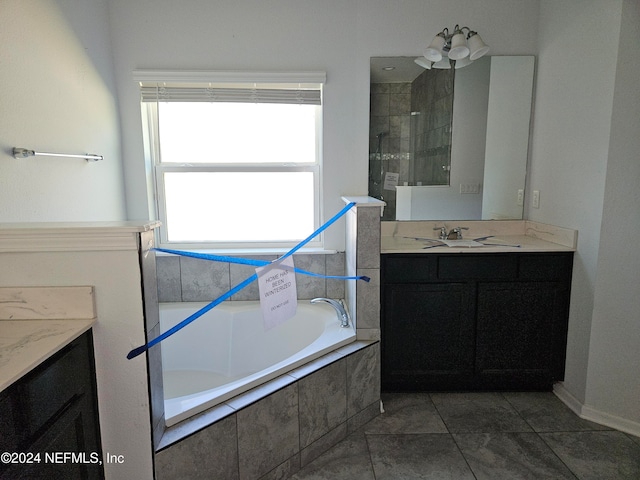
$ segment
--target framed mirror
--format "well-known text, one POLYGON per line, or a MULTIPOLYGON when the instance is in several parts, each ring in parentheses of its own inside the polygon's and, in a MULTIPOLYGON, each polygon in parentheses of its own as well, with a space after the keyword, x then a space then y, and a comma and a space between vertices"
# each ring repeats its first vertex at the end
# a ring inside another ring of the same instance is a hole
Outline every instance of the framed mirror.
POLYGON ((371 57, 371 89, 369 149, 369 195, 387 202, 383 220, 449 220, 522 219, 533 89, 534 56, 493 56, 481 58, 463 68, 442 70, 438 69, 425 70, 414 62, 414 57, 371 57))

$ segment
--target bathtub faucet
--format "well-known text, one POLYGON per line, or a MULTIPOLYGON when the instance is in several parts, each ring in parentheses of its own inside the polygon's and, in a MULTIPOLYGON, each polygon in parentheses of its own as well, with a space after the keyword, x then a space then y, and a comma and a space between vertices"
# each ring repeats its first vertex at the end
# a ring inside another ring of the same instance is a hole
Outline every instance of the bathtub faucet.
POLYGON ((320 297, 321 298, 315 298, 309 301, 313 304, 316 303, 327 303, 331 305, 335 309, 339 319, 341 327, 345 328, 350 326, 349 319, 349 315, 345 306, 342 300, 338 301, 332 299, 320 297))

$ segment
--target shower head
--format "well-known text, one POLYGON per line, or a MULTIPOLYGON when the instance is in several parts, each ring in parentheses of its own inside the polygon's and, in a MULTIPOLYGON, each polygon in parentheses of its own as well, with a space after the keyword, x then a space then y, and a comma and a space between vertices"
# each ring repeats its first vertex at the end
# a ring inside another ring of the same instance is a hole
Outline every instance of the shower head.
POLYGON ((385 136, 388 135, 388 132, 381 132, 376 135, 376 138, 380 140, 381 139, 385 136))

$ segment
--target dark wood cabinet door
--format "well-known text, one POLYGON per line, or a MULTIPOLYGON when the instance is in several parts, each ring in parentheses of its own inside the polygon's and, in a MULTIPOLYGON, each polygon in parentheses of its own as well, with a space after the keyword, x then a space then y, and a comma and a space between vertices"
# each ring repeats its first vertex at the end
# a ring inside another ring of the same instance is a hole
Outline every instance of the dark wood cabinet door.
POLYGON ((8 388, 0 394, 0 445, 4 451, 22 453, 28 461, 0 464, 0 480, 37 479, 91 480, 104 478, 99 427, 92 334, 90 330, 80 336, 8 388))
POLYGON ((386 391, 527 390, 550 390, 554 381, 564 379, 564 371, 573 253, 550 253, 504 254, 387 254, 382 256, 382 305, 381 328, 382 362, 382 389, 386 391))
POLYGON ((549 386, 559 376, 557 356, 560 353, 564 359, 564 352, 556 352, 557 339, 562 333, 563 319, 565 315, 568 292, 561 282, 509 282, 507 283, 482 283, 478 284, 477 307, 476 372, 487 382, 508 388, 510 382, 517 385, 529 382, 531 387, 549 386))
POLYGON ((474 362, 474 343, 473 306, 469 287, 463 283, 441 283, 437 284, 407 284, 389 285, 385 286, 382 332, 382 350, 384 360, 382 370, 382 388, 387 391, 423 391, 426 385, 432 386, 437 385, 445 389, 455 384, 462 377, 472 375, 474 362))

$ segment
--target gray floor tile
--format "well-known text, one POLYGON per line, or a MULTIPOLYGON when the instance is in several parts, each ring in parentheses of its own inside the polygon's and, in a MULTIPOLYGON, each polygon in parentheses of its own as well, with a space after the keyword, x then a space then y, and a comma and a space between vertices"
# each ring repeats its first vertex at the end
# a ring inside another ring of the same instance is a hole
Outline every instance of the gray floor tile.
POLYGON ((481 392, 479 393, 451 393, 443 394, 437 393, 431 394, 431 398, 449 431, 453 433, 478 433, 503 432, 529 432, 533 430, 500 393, 481 392))
POLYGON ((581 480, 636 480, 640 479, 640 446, 623 433, 616 431, 594 431, 590 432, 569 432, 541 433, 540 436, 558 456, 576 475, 581 480))
POLYGON ((474 479, 473 475, 451 436, 447 434, 416 434, 412 435, 366 435, 376 480, 423 480, 428 479, 439 480, 456 479, 454 480, 474 479))
POLYGON ((506 399, 536 432, 571 431, 604 430, 610 430, 610 428, 582 419, 573 412, 551 392, 515 392, 503 394, 506 399))
POLYGON ((290 479, 294 480, 375 480, 365 437, 363 433, 359 431, 351 435, 307 465, 290 479))
POLYGON ((640 437, 630 434, 627 433, 627 436, 633 441, 637 444, 640 445, 640 437))
POLYGON ((553 479, 606 480, 629 479, 640 480, 640 438, 580 419, 552 394, 547 392, 505 393, 382 394, 386 413, 378 416, 341 442, 304 467, 292 478, 296 480, 354 480, 473 479, 482 480, 553 479))
POLYGON ((437 412, 428 394, 384 394, 382 398, 385 412, 374 419, 364 427, 365 433, 370 434, 395 434, 434 433, 448 433, 446 426, 437 412))
POLYGON ((453 437, 472 470, 477 480, 525 480, 552 479, 556 480, 576 478, 555 454, 536 433, 528 433, 523 433, 454 434, 453 437))

